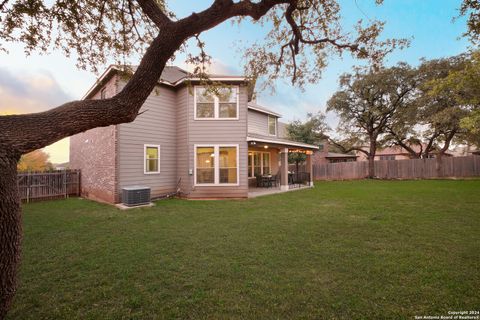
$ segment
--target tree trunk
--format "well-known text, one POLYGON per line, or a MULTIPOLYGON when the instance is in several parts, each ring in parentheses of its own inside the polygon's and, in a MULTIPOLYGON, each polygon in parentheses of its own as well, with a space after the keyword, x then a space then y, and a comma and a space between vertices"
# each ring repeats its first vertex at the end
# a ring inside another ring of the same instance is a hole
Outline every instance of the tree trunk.
POLYGON ((370 144, 368 156, 368 178, 371 179, 375 177, 375 161, 376 147, 376 138, 372 137, 370 139, 370 144))
POLYGON ((375 177, 375 165, 374 160, 375 156, 370 154, 369 153, 368 160, 368 178, 371 179, 375 177))
POLYGON ((17 184, 17 171, 16 167, 18 158, 14 156, 0 155, 0 218, 0 319, 4 319, 11 305, 16 289, 16 275, 20 259, 20 244, 22 235, 21 212, 17 184))
POLYGON ((440 153, 437 153, 435 161, 435 165, 437 176, 438 177, 442 177, 443 175, 443 156, 442 152, 438 152, 440 153))

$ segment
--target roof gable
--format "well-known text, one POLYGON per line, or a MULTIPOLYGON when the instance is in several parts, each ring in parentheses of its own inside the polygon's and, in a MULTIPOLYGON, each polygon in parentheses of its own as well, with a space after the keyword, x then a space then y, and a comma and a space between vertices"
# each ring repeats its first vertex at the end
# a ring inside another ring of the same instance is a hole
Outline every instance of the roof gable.
MULTIPOLYGON (((193 77, 193 75, 187 71, 176 66, 165 66, 165 67, 159 79, 159 83, 173 87, 175 87, 180 84, 187 80, 192 81, 198 81, 202 79, 193 77)), ((115 65, 110 65, 91 87, 83 97, 82 99, 88 99, 116 73, 122 71, 122 67, 115 65)), ((210 79, 216 81, 239 82, 243 82, 247 79, 242 76, 233 76, 210 74, 209 77, 210 79)), ((132 65, 131 69, 135 71, 137 67, 132 65)))

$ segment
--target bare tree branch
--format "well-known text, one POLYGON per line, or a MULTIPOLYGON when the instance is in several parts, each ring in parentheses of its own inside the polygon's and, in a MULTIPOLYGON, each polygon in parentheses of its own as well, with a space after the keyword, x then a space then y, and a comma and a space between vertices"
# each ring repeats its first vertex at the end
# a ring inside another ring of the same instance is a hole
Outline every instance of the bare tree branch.
POLYGON ((3 0, 0 4, 0 11, 3 10, 3 9, 8 2, 10 0, 3 0))
POLYGON ((330 138, 331 139, 328 139, 329 142, 337 147, 344 153, 348 153, 352 151, 358 151, 364 153, 367 157, 371 155, 370 154, 367 150, 365 150, 360 147, 353 146, 347 147, 339 142, 337 142, 334 140, 330 138))

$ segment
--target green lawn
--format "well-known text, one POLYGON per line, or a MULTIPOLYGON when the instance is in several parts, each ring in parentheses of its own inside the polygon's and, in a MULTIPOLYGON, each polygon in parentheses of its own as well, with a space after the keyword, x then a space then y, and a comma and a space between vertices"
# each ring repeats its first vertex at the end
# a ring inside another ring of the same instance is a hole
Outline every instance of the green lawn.
POLYGON ((377 181, 321 182, 313 189, 247 200, 227 201, 202 201, 168 200, 157 202, 155 207, 121 211, 110 206, 79 199, 35 203, 24 206, 24 246, 19 289, 9 319, 346 319, 413 319, 413 315, 440 315, 452 310, 480 310, 480 180, 454 181, 426 181, 377 181))

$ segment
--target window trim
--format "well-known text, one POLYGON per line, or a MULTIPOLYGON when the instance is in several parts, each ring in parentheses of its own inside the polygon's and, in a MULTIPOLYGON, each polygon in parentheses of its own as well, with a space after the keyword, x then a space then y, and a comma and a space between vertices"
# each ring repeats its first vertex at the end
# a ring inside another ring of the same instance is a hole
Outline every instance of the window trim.
POLYGON ((219 187, 228 186, 240 186, 239 166, 240 168, 239 157, 239 144, 194 144, 194 186, 203 187, 210 187, 214 186, 216 187, 221 186, 219 187), (197 183, 197 148, 201 147, 213 147, 214 149, 215 160, 214 161, 214 183, 197 183), (219 150, 222 147, 236 147, 236 154, 237 176, 237 183, 219 183, 220 178, 219 169, 220 171, 219 150))
MULTIPOLYGON (((256 178, 254 174, 255 170, 254 161, 254 153, 259 153, 260 155, 260 167, 261 175, 263 175, 264 166, 263 165, 263 154, 269 154, 269 167, 271 172, 272 170, 272 152, 268 151, 262 151, 252 150, 248 152, 253 154, 247 156, 250 158, 251 157, 252 164, 251 169, 251 171, 248 167, 248 160, 247 163, 247 178, 252 179, 256 178)), ((272 172, 269 173, 272 174, 272 172)))
POLYGON ((144 174, 148 175, 153 174, 159 174, 161 171, 160 164, 161 166, 161 147, 160 145, 152 144, 144 144, 143 153, 144 170, 144 174), (156 171, 147 171, 147 167, 146 162, 147 158, 146 157, 146 152, 147 148, 157 148, 158 152, 158 160, 157 158, 158 164, 158 170, 156 171))
POLYGON ((270 115, 268 115, 267 118, 267 127, 268 135, 271 136, 277 136, 277 119, 278 121, 277 117, 270 115), (270 133, 270 118, 272 118, 274 119, 275 129, 275 133, 273 134, 270 133))
POLYGON ((100 99, 102 100, 107 98, 106 87, 103 87, 100 91, 100 99))
POLYGON ((232 118, 220 118, 219 115, 219 100, 217 96, 214 96, 214 117, 210 118, 207 118, 197 117, 197 88, 205 88, 205 86, 198 85, 194 85, 194 120, 203 121, 213 121, 211 120, 219 121, 217 120, 224 121, 222 120, 228 121, 232 121, 239 120, 239 94, 240 90, 238 85, 232 86, 230 87, 236 91, 236 117, 232 118))

